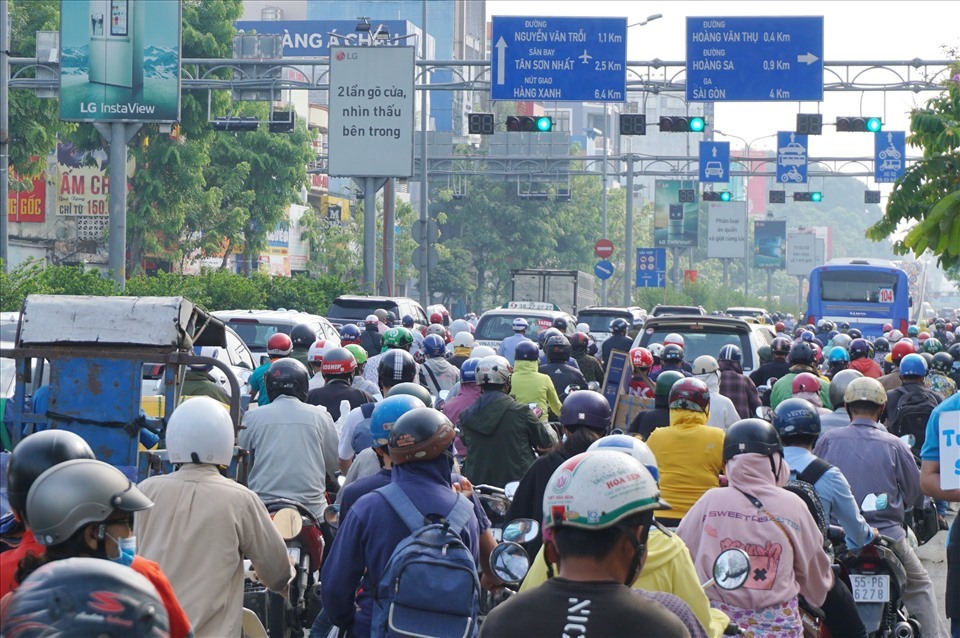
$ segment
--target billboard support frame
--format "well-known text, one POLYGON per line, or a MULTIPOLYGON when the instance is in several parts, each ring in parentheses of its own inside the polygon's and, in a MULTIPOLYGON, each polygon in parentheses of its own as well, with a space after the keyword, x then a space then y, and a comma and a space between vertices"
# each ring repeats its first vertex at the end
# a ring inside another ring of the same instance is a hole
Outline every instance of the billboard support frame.
POLYGON ((115 122, 93 124, 109 147, 109 169, 111 178, 117 175, 123 175, 122 186, 110 188, 109 199, 109 217, 108 226, 109 240, 108 269, 120 292, 124 290, 126 278, 126 226, 127 206, 126 169, 129 143, 142 127, 142 123, 115 122))

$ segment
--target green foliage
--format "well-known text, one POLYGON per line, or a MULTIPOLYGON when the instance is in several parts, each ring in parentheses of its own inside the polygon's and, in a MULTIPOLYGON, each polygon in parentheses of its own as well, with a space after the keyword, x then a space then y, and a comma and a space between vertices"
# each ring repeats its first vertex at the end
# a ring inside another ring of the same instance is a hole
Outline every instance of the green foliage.
POLYGON ((27 295, 32 294, 67 294, 90 295, 115 295, 115 285, 113 281, 103 277, 97 269, 86 269, 82 266, 44 266, 39 262, 29 259, 8 274, 0 268, 0 290, 4 291, 0 299, 0 311, 19 311, 27 295))

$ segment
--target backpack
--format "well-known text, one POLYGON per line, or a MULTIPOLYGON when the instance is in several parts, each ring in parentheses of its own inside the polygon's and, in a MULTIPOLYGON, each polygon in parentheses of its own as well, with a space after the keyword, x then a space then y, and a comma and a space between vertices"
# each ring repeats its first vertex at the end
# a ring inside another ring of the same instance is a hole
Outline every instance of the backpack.
POLYGON ((911 434, 915 437, 915 444, 912 448, 915 456, 919 457, 920 451, 924 442, 927 423, 933 410, 939 403, 938 396, 924 388, 914 392, 904 394, 897 405, 895 412, 887 422, 887 429, 896 436, 911 434))
POLYGON ((826 517, 819 494, 815 490, 814 485, 824 473, 833 466, 822 459, 815 458, 803 472, 798 474, 796 479, 791 479, 786 483, 785 488, 798 496, 803 500, 816 523, 824 539, 825 547, 829 545, 827 538, 829 523, 826 517))
POLYGON ((371 636, 378 638, 405 636, 427 637, 434 636, 460 636, 466 638, 476 636, 480 597, 480 587, 473 555, 463 542, 460 534, 473 512, 473 504, 463 496, 458 497, 456 504, 443 522, 428 522, 399 486, 392 483, 375 490, 390 505, 411 532, 393 551, 373 594, 371 636))

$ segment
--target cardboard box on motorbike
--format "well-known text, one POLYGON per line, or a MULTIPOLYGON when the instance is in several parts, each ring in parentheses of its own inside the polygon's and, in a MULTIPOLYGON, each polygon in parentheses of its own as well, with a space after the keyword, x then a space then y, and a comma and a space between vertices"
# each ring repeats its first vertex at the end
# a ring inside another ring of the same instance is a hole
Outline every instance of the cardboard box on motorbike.
POLYGON ((649 410, 654 408, 654 399, 635 395, 629 393, 629 387, 632 371, 628 353, 614 349, 610 354, 606 367, 602 392, 611 405, 613 413, 613 428, 626 429, 641 411, 649 410))

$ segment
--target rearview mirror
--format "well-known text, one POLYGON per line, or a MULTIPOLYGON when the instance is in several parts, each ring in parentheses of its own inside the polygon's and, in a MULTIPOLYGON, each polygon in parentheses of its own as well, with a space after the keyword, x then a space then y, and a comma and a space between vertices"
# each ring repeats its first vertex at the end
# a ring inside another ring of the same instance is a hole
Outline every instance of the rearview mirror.
POLYGON ((540 527, 538 522, 532 519, 526 518, 521 518, 513 521, 503 528, 501 538, 505 541, 520 543, 526 543, 532 541, 538 537, 540 527))
POLYGON ((717 587, 726 590, 735 590, 744 586, 749 575, 750 569, 750 560, 748 554, 741 548, 730 548, 720 553, 714 563, 713 570, 713 579, 717 587))
POLYGON ((519 485, 519 481, 513 481, 506 484, 504 488, 504 494, 506 498, 512 501, 519 485))
POLYGON ((323 512, 323 521, 333 528, 337 528, 339 524, 339 517, 340 505, 334 504, 326 507, 323 512))
POLYGON ((274 524, 280 533, 281 537, 285 540, 290 540, 296 538, 300 533, 303 526, 303 522, 301 514, 295 509, 291 508, 283 508, 274 513, 272 517, 274 524))
POLYGON ((493 571, 500 580, 507 584, 514 585, 520 583, 525 577, 529 569, 530 563, 527 553, 519 544, 511 542, 502 542, 491 552, 489 560, 493 571))

